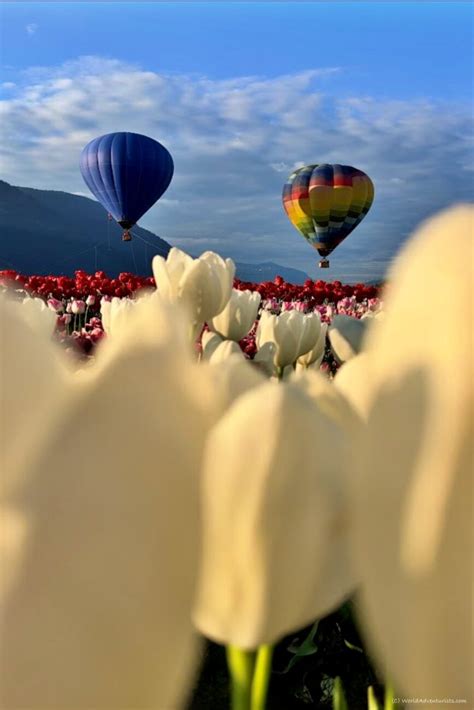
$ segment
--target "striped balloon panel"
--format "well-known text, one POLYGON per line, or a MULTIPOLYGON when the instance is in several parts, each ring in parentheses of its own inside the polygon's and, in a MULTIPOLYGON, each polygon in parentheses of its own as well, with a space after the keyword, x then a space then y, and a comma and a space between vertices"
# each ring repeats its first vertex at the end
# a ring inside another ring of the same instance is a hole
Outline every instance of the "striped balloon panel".
POLYGON ((311 211, 309 197, 309 179, 311 172, 311 166, 308 166, 292 173, 289 178, 283 189, 283 205, 291 222, 302 232, 305 237, 310 240, 315 236, 313 220, 311 215, 311 211))
POLYGON ((365 173, 350 166, 325 164, 321 165, 314 164, 298 169, 290 175, 283 189, 283 202, 284 208, 291 222, 318 251, 323 256, 327 256, 354 230, 367 213, 373 201, 374 195, 373 183, 365 173))
POLYGON ((164 146, 149 137, 134 133, 120 132, 100 136, 86 145, 81 154, 80 167, 83 178, 89 188, 96 198, 117 221, 132 226, 159 198, 164 193, 171 181, 174 167, 171 155, 164 146))

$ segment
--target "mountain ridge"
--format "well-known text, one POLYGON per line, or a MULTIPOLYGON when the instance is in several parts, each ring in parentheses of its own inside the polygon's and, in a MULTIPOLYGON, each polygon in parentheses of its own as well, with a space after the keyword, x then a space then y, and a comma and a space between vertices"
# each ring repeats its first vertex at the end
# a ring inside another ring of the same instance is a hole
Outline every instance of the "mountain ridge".
MULTIPOLYGON (((23 273, 45 275, 49 273, 71 275, 79 268, 89 272, 102 270, 112 277, 124 270, 146 276, 151 274, 151 260, 156 253, 166 257, 171 246, 167 241, 147 229, 135 226, 132 231, 135 238, 130 242, 121 242, 122 230, 114 220, 108 220, 105 209, 93 199, 59 190, 48 190, 12 185, 0 179, 0 269, 11 268, 23 273)), ((293 283, 303 283, 308 276, 302 271, 279 265, 270 261, 254 264, 236 262, 236 277, 243 281, 260 281, 271 280, 278 275, 293 283)))

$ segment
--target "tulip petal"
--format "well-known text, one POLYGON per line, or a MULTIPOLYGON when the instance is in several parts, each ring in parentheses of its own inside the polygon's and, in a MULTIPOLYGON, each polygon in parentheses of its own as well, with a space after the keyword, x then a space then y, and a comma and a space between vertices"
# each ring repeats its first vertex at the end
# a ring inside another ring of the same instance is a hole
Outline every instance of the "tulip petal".
POLYGON ((18 477, 19 484, 3 493, 0 517, 7 515, 16 538, 8 569, 0 577, 1 622, 0 627, 0 706, 5 707, 150 709, 177 707, 192 677, 195 643, 189 618, 195 574, 198 533, 196 475, 208 422, 206 413, 198 404, 190 386, 200 375, 191 368, 184 377, 172 347, 159 348, 149 341, 114 353, 63 411, 62 417, 30 454, 28 465, 18 477))
POLYGON ((364 581, 362 599, 364 620, 369 638, 385 670, 403 694, 414 697, 463 699, 470 707, 474 700, 472 684, 472 550, 473 420, 472 317, 472 241, 474 208, 459 207, 443 213, 424 225, 411 239, 392 268, 385 318, 370 332, 367 347, 371 370, 370 399, 366 422, 356 450, 357 475, 354 479, 356 518, 354 550, 364 581), (448 319, 439 320, 446 305, 446 292, 454 304, 448 319), (446 252, 445 245, 448 239, 456 240, 456 249, 446 252))
MULTIPOLYGON (((69 373, 62 350, 51 340, 51 331, 32 322, 30 312, 26 312, 22 304, 8 299, 2 296, 0 300, 0 322, 3 335, 1 342, 1 364, 2 374, 0 378, 1 398, 2 402, 0 425, 2 464, 3 471, 10 471, 16 466, 17 460, 27 455, 27 450, 33 440, 41 437, 57 414, 64 396, 64 392, 69 373)), ((6 485, 5 473, 2 478, 2 486, 6 485)))
POLYGON ((352 588, 352 571, 346 567, 346 556, 337 563, 331 557, 337 557, 347 531, 347 516, 340 502, 340 477, 344 448, 342 432, 307 395, 292 385, 268 383, 251 390, 238 399, 213 429, 207 442, 202 493, 203 544, 200 581, 194 615, 196 626, 210 638, 245 649, 254 649, 262 644, 271 643, 334 608, 352 588))

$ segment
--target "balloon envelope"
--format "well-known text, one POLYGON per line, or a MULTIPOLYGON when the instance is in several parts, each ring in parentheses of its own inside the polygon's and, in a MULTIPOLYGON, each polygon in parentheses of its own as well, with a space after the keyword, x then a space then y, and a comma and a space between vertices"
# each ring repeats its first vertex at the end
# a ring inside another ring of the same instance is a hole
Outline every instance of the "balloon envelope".
POLYGON ((143 135, 127 132, 119 132, 104 135, 94 139, 86 145, 81 154, 80 167, 83 178, 92 193, 124 229, 130 229, 150 207, 158 200, 168 187, 171 181, 174 167, 172 157, 165 147, 153 139, 143 135))
POLYGON ((374 197, 374 187, 370 178, 363 172, 350 166, 322 164, 312 164, 294 171, 289 177, 283 188, 283 206, 291 222, 303 235, 308 242, 324 257, 329 255, 358 225, 366 215, 372 204, 374 197))

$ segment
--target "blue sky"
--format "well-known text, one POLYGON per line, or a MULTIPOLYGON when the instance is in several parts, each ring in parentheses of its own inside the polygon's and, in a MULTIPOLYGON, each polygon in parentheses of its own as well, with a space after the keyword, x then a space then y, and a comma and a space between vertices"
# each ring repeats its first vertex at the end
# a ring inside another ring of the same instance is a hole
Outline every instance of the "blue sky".
POLYGON ((288 222, 280 203, 281 184, 296 165, 314 162, 350 163, 372 175, 376 189, 375 204, 364 222, 333 255, 331 275, 349 279, 378 276, 416 223, 450 203, 472 199, 472 5, 466 2, 196 3, 2 3, 2 75, 3 177, 14 184, 87 193, 77 168, 79 150, 90 138, 116 129, 147 133, 164 143, 175 157, 176 175, 166 195, 140 223, 194 254, 210 248, 243 261, 271 260, 302 268, 313 275, 317 256, 288 222))

